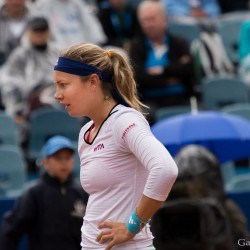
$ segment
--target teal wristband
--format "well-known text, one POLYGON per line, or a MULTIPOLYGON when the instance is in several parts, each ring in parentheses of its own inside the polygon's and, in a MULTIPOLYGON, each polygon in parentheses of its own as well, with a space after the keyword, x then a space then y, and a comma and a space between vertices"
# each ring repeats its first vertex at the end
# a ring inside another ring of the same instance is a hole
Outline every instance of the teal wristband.
POLYGON ((147 222, 143 221, 139 219, 135 212, 133 212, 130 217, 128 221, 126 222, 126 226, 128 231, 133 234, 136 234, 140 232, 142 228, 146 225, 147 222))

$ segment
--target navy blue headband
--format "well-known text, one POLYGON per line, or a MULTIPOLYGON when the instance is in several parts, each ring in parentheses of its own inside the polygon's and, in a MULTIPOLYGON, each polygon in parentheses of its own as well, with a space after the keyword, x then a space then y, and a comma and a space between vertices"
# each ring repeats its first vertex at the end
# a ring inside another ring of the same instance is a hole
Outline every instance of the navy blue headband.
POLYGON ((102 81, 111 83, 113 87, 112 90, 112 94, 115 99, 120 103, 126 106, 129 106, 118 92, 118 91, 112 81, 112 80, 111 76, 107 74, 95 67, 84 63, 67 58, 63 57, 59 57, 57 62, 55 66, 54 65, 54 70, 60 71, 71 74, 82 76, 87 76, 94 73, 98 74, 98 75, 102 81))
POLYGON ((87 76, 94 73, 98 74, 98 75, 102 81, 109 82, 111 82, 111 76, 103 72, 97 68, 93 66, 78 61, 63 57, 59 57, 57 62, 55 66, 54 65, 54 70, 61 71, 63 72, 81 76, 87 76))

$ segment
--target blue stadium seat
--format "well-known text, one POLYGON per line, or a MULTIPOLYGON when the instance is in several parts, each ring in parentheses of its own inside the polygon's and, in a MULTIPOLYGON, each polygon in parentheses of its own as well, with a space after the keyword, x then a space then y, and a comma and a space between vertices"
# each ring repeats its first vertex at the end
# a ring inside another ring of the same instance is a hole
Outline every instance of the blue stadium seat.
POLYGON ((247 174, 241 174, 233 176, 233 177, 229 182, 227 186, 227 190, 230 191, 250 191, 250 174, 246 173, 247 174))
POLYGON ((236 104, 227 105, 221 108, 220 111, 223 112, 231 114, 238 115, 245 118, 250 120, 250 103, 234 103, 236 104))
POLYGON ((243 19, 241 18, 237 18, 235 19, 225 19, 220 20, 218 27, 218 31, 222 39, 223 43, 225 47, 225 50, 231 62, 237 65, 239 61, 238 50, 238 45, 240 30, 242 22, 243 24, 243 19))
POLYGON ((13 145, 18 145, 18 133, 16 125, 12 117, 8 115, 3 111, 0 111, 0 145, 4 144, 13 145))
POLYGON ((30 120, 30 129, 28 145, 28 158, 35 160, 40 156, 42 148, 45 142, 51 137, 55 135, 62 135, 67 137, 74 142, 78 141, 78 136, 81 126, 81 122, 79 119, 70 117, 65 111, 50 108, 42 109, 32 112, 30 120))
POLYGON ((162 119, 168 118, 172 116, 181 114, 191 112, 191 107, 189 105, 185 105, 183 106, 171 106, 160 108, 156 111, 155 118, 156 116, 156 121, 158 121, 162 119))
POLYGON ((26 163, 21 148, 20 148, 16 146, 7 145, 5 146, 0 146, 0 188, 2 195, 9 196, 16 196, 20 194, 24 188, 27 177, 26 172, 26 163))
MULTIPOLYGON (((12 210, 13 207, 16 200, 16 197, 0 197, 0 224, 4 215, 7 211, 12 210)), ((24 235, 19 245, 18 250, 27 250, 28 248, 27 239, 27 235, 24 235)))
POLYGON ((201 30, 200 25, 197 23, 186 23, 170 22, 168 25, 169 32, 174 35, 181 37, 185 39, 191 44, 195 39, 199 38, 199 37, 201 30))
POLYGON ((202 102, 205 109, 213 109, 217 110, 222 108, 222 107, 230 104, 239 103, 250 103, 250 99, 247 87, 243 80, 239 78, 231 76, 215 76, 213 77, 206 77, 202 80, 201 84, 201 88, 202 102))

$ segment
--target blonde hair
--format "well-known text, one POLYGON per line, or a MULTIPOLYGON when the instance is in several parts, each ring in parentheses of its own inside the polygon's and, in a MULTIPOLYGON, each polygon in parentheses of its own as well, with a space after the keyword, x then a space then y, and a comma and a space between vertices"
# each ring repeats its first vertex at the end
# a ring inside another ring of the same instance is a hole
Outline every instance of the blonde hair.
MULTIPOLYGON (((105 94, 112 95, 112 89, 115 87, 118 93, 129 106, 141 112, 143 107, 147 107, 138 99, 136 83, 134 79, 133 71, 128 59, 117 50, 112 48, 112 49, 105 50, 98 46, 93 44, 83 43, 85 44, 75 45, 70 47, 62 51, 61 56, 67 58, 74 60, 79 61, 97 68, 101 71, 107 74, 112 76, 112 83, 102 82, 102 88, 105 94)), ((116 98, 113 96, 114 100, 116 98)))

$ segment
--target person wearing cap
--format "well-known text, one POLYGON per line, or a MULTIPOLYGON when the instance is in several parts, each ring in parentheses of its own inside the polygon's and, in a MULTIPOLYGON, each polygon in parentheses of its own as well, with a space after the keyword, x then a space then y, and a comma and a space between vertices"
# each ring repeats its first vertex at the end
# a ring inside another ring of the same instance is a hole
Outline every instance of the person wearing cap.
MULTIPOLYGON (((41 107, 48 106, 56 107, 56 102, 48 103, 43 103, 39 98, 41 93, 44 89, 51 88, 53 80, 53 72, 51 69, 59 53, 50 40, 50 32, 48 22, 45 18, 37 16, 29 19, 26 29, 26 35, 22 44, 13 51, 2 68, 1 73, 1 83, 3 102, 5 107, 5 111, 15 119, 20 128, 23 128, 27 127, 27 120, 31 112, 36 109, 41 107), (38 97, 34 100, 34 96, 38 97)), ((25 143, 27 134, 24 128, 20 131, 20 142, 25 143)))
POLYGON ((82 223, 86 205, 88 200, 88 196, 74 179, 72 175, 72 170, 74 163, 74 157, 75 149, 70 140, 63 136, 57 135, 50 138, 43 147, 43 165, 45 169, 40 179, 33 185, 28 188, 16 201, 13 210, 6 213, 3 218, 0 230, 0 250, 17 250, 20 241, 23 235, 27 235, 28 247, 29 250, 49 250, 53 249, 68 250, 81 250, 80 243, 81 239, 80 230, 82 223))

